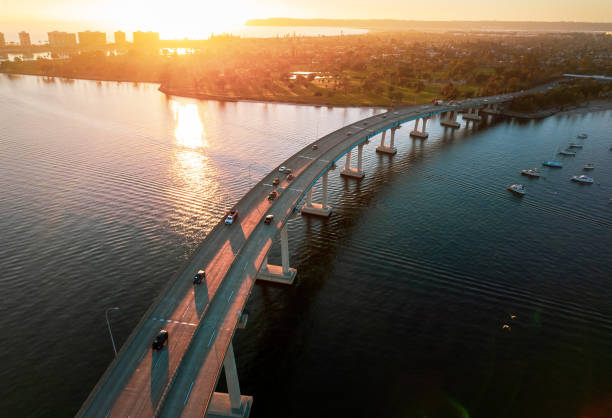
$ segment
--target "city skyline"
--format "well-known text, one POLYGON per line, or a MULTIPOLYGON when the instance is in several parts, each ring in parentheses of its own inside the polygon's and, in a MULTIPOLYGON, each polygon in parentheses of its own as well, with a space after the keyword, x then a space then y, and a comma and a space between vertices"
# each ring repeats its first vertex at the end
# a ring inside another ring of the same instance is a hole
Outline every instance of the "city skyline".
POLYGON ((423 8, 421 3, 410 1, 399 4, 391 0, 381 0, 374 5, 364 1, 352 2, 341 0, 330 3, 317 0, 308 2, 301 0, 240 0, 227 4, 185 0, 174 2, 172 8, 160 0, 145 2, 140 0, 126 3, 117 0, 103 1, 94 0, 84 1, 71 0, 50 4, 41 0, 31 0, 23 2, 15 0, 5 0, 3 6, 3 16, 0 20, 1 31, 8 35, 6 41, 15 41, 13 33, 25 30, 33 33, 33 40, 39 40, 39 34, 54 30, 75 32, 87 29, 111 32, 119 29, 129 32, 137 30, 158 31, 162 38, 197 38, 212 32, 229 32, 241 26, 249 19, 276 17, 305 18, 386 19, 446 21, 450 20, 485 21, 537 21, 612 22, 612 4, 602 0, 589 0, 582 2, 571 0, 552 1, 548 0, 533 1, 521 0, 516 1, 490 2, 483 0, 467 0, 460 4, 447 0, 440 0, 435 8, 423 8))

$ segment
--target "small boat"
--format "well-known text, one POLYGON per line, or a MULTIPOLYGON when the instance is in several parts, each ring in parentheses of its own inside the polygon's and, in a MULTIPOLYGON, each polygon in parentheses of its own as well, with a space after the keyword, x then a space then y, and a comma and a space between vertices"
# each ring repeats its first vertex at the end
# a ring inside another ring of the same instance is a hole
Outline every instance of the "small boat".
POLYGON ((542 163, 544 164, 542 165, 555 168, 561 168, 563 167, 563 163, 555 161, 546 161, 542 163))
POLYGON ((586 163, 588 164, 584 164, 583 169, 586 170, 593 170, 594 168, 594 164, 592 163, 586 163))
POLYGON ((560 155, 569 156, 575 156, 576 154, 576 152, 566 149, 559 152, 560 155))
POLYGON ((524 186, 525 185, 517 184, 512 184, 507 187, 507 190, 516 194, 520 196, 522 196, 526 194, 526 190, 524 186))
POLYGON ((588 136, 586 133, 582 133, 578 135, 577 134, 577 138, 581 139, 585 139, 589 137, 588 136))
POLYGON ((583 148, 583 144, 571 143, 568 146, 568 148, 583 148))
POLYGON ((573 176, 571 179, 571 180, 576 182, 588 184, 592 184, 594 181, 593 179, 585 175, 581 175, 577 176, 573 176))
POLYGON ((530 168, 532 169, 527 169, 521 170, 521 174, 524 175, 532 177, 540 177, 541 175, 541 173, 536 169, 538 168, 530 168))

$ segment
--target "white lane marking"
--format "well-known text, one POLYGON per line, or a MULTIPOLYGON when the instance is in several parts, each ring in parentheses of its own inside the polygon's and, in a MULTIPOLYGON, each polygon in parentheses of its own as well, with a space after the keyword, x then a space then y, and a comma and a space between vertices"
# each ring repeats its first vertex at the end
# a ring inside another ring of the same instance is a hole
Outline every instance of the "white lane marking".
POLYGON ((198 324, 189 322, 173 320, 169 319, 157 318, 159 319, 153 318, 151 319, 154 321, 156 321, 169 323, 173 323, 192 326, 198 326, 196 325, 198 324))
POLYGON ((232 291, 227 300, 229 302, 231 298, 233 295, 234 291, 232 291))
POLYGON ((190 386, 187 394, 184 401, 184 404, 185 406, 190 395, 194 382, 193 380, 190 386))
POLYGON ((210 347, 210 345, 215 335, 216 331, 216 329, 211 336, 209 340, 207 348, 208 347, 210 347))

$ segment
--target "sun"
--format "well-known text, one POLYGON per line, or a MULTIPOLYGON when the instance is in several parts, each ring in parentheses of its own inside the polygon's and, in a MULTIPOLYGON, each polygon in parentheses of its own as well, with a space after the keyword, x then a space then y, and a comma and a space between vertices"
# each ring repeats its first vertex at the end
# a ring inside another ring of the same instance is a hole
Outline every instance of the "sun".
POLYGON ((162 39, 180 39, 184 38, 197 39, 205 38, 211 33, 229 32, 240 26, 253 15, 256 0, 241 0, 223 1, 201 0, 134 0, 128 1, 114 0, 116 7, 109 7, 111 2, 105 2, 105 20, 116 26, 120 26, 128 30, 149 30, 159 32, 162 39))

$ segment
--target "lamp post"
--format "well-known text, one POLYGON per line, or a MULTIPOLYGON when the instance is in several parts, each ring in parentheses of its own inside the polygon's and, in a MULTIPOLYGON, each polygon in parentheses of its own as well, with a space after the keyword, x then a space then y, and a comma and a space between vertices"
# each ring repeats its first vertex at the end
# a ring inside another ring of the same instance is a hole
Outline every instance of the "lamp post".
POLYGON ((115 356, 116 358, 117 356, 117 352, 116 347, 111 329, 111 328, 108 315, 109 315, 109 311, 115 310, 119 310, 121 308, 117 307, 111 307, 113 308, 108 308, 105 313, 107 325, 108 327, 109 333, 113 348, 115 356))

